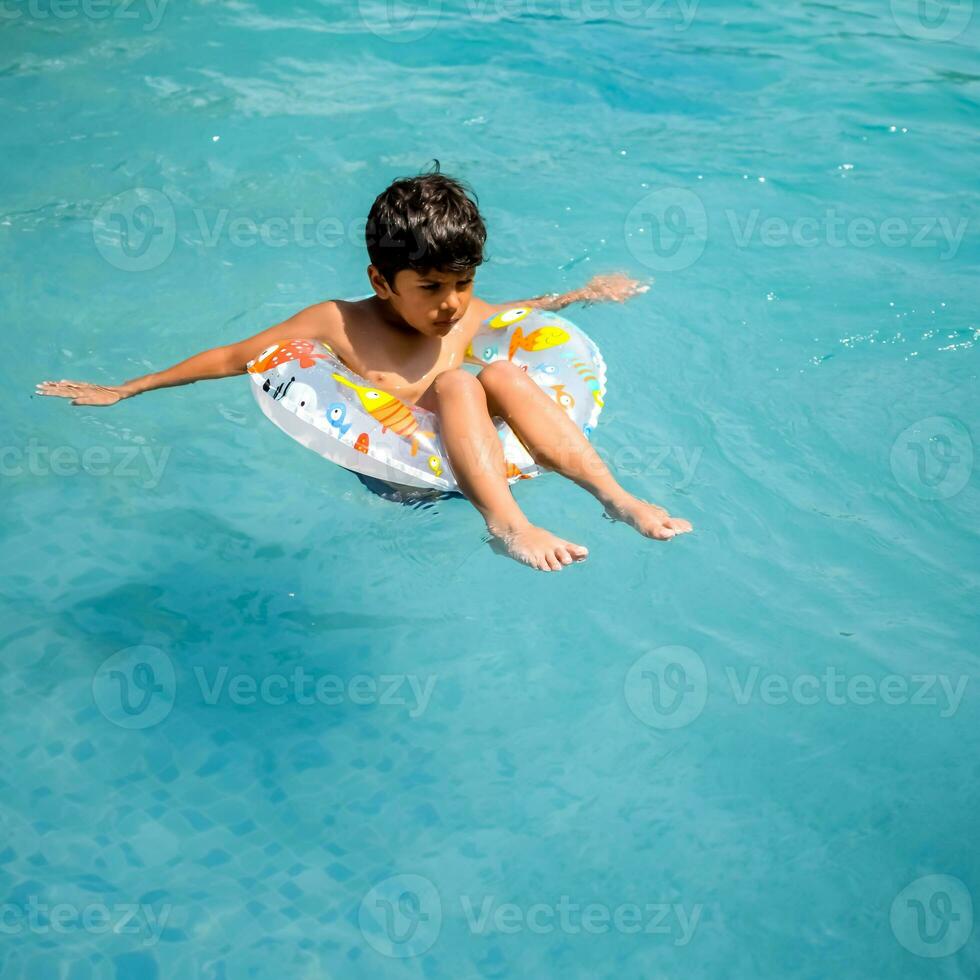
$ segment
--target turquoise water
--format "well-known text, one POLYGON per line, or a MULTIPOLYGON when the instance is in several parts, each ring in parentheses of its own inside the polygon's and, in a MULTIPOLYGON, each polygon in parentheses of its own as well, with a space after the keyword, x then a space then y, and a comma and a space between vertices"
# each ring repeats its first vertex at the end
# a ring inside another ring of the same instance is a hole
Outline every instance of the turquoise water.
POLYGON ((32 980, 442 977, 791 978, 975 977, 980 971, 977 745, 978 318, 977 10, 866 2, 660 4, 537 2, 399 5, 249 2, 57 7, 7 0, 0 28, 4 179, 0 187, 0 287, 9 368, 3 390, 3 751, 0 763, 0 977, 32 980), (656 285, 627 304, 567 311, 603 347, 611 390, 594 440, 626 484, 694 522, 695 535, 658 545, 604 519, 590 497, 553 474, 515 488, 530 518, 591 547, 588 563, 547 577, 516 566, 490 549, 475 511, 458 498, 410 508, 386 500, 288 440, 264 420, 240 378, 148 395, 104 411, 31 397, 35 380, 66 377, 115 382, 266 327, 314 301, 366 290, 358 223, 385 184, 434 158, 475 187, 491 231, 479 293, 496 301, 581 285, 592 273, 625 270, 656 285))

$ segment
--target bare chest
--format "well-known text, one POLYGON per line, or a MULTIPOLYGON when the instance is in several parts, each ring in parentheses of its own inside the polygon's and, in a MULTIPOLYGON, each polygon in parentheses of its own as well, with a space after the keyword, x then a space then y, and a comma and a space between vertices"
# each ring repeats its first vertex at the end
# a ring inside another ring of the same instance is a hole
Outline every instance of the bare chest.
POLYGON ((464 337, 454 338, 445 338, 439 350, 409 355, 399 359, 379 351, 344 352, 340 358, 350 369, 378 388, 394 395, 406 404, 415 404, 426 392, 439 374, 463 365, 466 342, 464 337))

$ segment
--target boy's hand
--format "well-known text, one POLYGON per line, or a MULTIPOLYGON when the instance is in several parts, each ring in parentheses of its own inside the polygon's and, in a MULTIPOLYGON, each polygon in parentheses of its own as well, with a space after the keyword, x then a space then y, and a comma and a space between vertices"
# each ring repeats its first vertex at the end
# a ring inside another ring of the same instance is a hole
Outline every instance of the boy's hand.
POLYGON ((582 302, 611 301, 622 302, 636 295, 647 292, 650 287, 649 283, 642 283, 621 273, 594 276, 577 294, 582 302))
POLYGON ((101 406, 110 406, 127 397, 129 394, 123 386, 105 386, 88 383, 63 380, 59 382, 42 382, 36 386, 36 393, 41 395, 66 398, 72 399, 72 405, 101 406))

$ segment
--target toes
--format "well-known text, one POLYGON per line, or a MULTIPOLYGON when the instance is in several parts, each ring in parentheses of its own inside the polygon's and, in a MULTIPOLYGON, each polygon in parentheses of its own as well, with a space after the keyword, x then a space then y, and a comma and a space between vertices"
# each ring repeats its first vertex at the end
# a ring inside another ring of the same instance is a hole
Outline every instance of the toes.
POLYGON ((575 561, 582 561, 588 556, 589 552, 587 547, 566 541, 563 543, 565 548, 575 561))
POLYGON ((564 566, 554 552, 548 552, 545 556, 545 561, 549 569, 553 571, 561 570, 564 566))
POLYGON ((564 566, 572 563, 573 559, 566 546, 560 546, 555 549, 555 554, 564 566))

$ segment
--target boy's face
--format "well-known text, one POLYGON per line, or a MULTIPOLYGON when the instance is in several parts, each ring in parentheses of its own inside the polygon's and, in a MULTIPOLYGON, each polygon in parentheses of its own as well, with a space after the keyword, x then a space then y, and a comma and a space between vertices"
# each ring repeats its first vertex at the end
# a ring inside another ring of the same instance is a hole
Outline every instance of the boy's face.
POLYGON ((372 281, 381 299, 386 300, 404 321, 417 331, 427 336, 445 336, 464 315, 472 298, 475 269, 470 269, 464 272, 446 272, 431 270, 421 273, 411 269, 403 269, 396 272, 394 285, 397 292, 390 290, 380 274, 372 275, 372 281))

